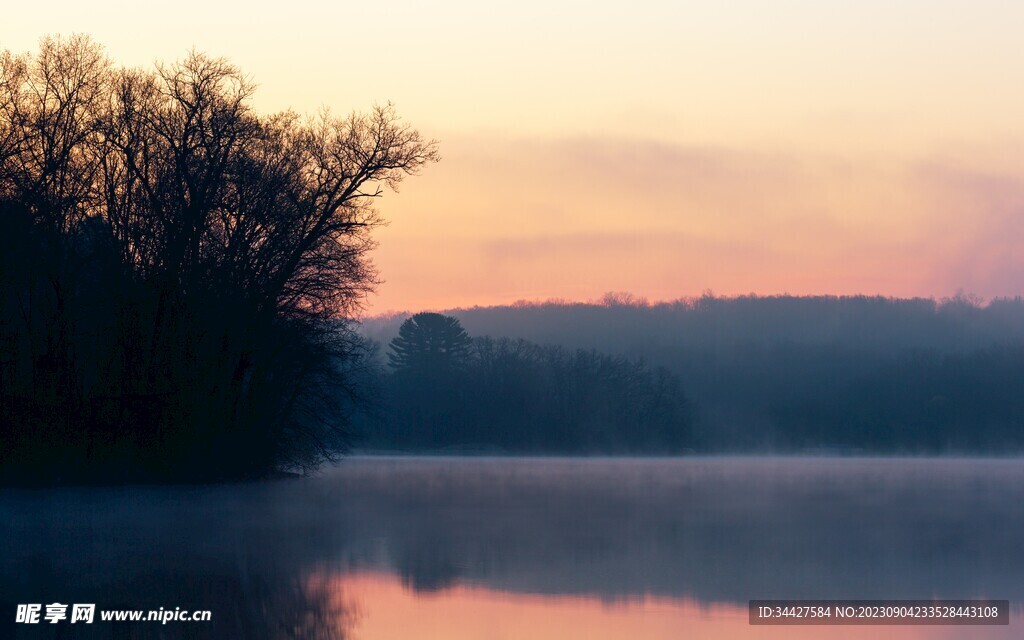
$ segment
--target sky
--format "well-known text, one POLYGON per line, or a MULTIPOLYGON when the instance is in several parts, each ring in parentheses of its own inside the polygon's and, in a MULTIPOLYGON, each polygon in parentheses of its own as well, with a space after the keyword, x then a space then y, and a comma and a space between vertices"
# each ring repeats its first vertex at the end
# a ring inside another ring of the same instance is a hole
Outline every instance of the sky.
POLYGON ((120 63, 138 67, 181 58, 191 47, 230 58, 260 85, 253 104, 265 113, 289 108, 313 114, 326 106, 339 115, 391 101, 406 121, 440 143, 441 159, 379 202, 389 226, 379 230, 373 258, 383 282, 367 302, 367 313, 557 299, 588 300, 619 290, 658 300, 703 294, 868 294, 945 297, 961 291, 987 298, 1024 293, 1024 158, 1024 3, 971 0, 825 2, 806 0, 555 2, 394 1, 386 3, 297 0, 287 3, 180 0, 172 4, 56 1, 7 7, 0 28, 0 48, 30 52, 44 34, 90 33, 120 63))

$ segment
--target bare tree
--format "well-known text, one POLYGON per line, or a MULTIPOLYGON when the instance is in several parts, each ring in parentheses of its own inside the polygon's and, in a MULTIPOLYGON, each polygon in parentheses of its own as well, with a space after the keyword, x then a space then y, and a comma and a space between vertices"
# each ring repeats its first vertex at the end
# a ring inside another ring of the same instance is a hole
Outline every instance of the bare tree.
MULTIPOLYGON (((338 429, 338 361, 357 357, 358 345, 346 327, 377 280, 366 253, 373 247, 372 230, 382 222, 374 203, 407 175, 438 159, 437 145, 403 123, 390 105, 338 118, 326 111, 311 119, 289 112, 265 116, 250 108, 254 83, 230 62, 193 51, 182 60, 147 71, 116 68, 88 37, 43 40, 38 55, 0 55, 0 200, 11 202, 58 236, 50 276, 58 296, 87 295, 75 282, 103 261, 107 285, 100 294, 110 309, 105 321, 117 339, 97 357, 92 392, 79 387, 80 405, 115 405, 88 419, 126 424, 186 459, 203 447, 221 451, 245 438, 258 465, 311 463, 330 455, 338 429)), ((82 353, 75 350, 74 335, 84 323, 67 301, 57 300, 50 318, 68 337, 63 359, 68 375, 81 377, 82 353)))

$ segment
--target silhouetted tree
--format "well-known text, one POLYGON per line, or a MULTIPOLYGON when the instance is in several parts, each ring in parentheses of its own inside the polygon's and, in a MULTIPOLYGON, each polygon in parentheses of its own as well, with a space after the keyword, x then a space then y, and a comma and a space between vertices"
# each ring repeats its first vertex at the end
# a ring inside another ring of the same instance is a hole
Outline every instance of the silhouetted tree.
MULTIPOLYGON (((0 201, 8 202, 0 218, 0 233, 33 252, 22 260, 4 260, 0 314, 0 340, 11 346, 0 379, 0 417, 29 441, 70 443, 43 474, 146 473, 157 476, 247 475, 279 465, 314 465, 336 452, 345 434, 344 406, 353 362, 363 357, 351 320, 376 278, 365 254, 374 245, 370 233, 381 221, 372 203, 406 175, 437 159, 436 145, 401 123, 390 105, 339 119, 327 113, 310 120, 289 112, 264 117, 250 108, 253 83, 229 62, 197 53, 151 72, 115 68, 87 37, 43 40, 37 55, 0 55, 0 201)), ((8 451, 3 456, 4 471, 39 465, 8 451)))
POLYGON ((469 356, 472 340, 456 318, 435 313, 417 313, 404 321, 399 329, 398 336, 390 342, 389 365, 396 370, 408 370, 415 369, 434 372, 456 368, 464 365, 469 356))
MULTIPOLYGON (((626 451, 678 451, 692 444, 692 411, 677 379, 664 369, 648 367, 643 361, 582 350, 571 351, 557 346, 543 346, 521 340, 482 338, 472 339, 469 352, 459 368, 426 368, 416 365, 397 368, 385 379, 386 401, 383 414, 365 424, 367 445, 401 449, 482 448, 518 451, 603 452, 626 451)), ((416 327, 408 319, 403 326, 416 327)))

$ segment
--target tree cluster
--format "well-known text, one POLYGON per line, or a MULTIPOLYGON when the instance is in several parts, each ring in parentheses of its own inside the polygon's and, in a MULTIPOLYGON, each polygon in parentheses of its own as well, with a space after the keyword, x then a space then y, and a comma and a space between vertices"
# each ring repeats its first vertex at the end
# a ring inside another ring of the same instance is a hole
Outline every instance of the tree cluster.
MULTIPOLYGON (((692 446, 701 451, 817 451, 939 453, 1015 453, 1024 451, 1024 299, 996 299, 985 304, 963 295, 941 301, 854 296, 716 298, 708 294, 702 298, 650 305, 626 296, 610 296, 597 304, 555 303, 467 309, 453 312, 470 332, 561 344, 568 350, 593 349, 662 366, 679 379, 695 412, 692 446)), ((380 321, 363 325, 370 335, 394 334, 380 321)))
POLYGON ((373 228, 381 221, 372 204, 383 192, 437 157, 436 145, 402 123, 390 106, 339 118, 326 113, 311 119, 289 112, 265 116, 250 107, 254 83, 227 61, 196 53, 149 71, 115 67, 96 44, 81 36, 65 40, 47 38, 34 55, 0 54, 0 364, 1 471, 10 480, 209 479, 257 475, 279 466, 310 466, 330 457, 342 442, 351 368, 359 366, 360 342, 348 321, 376 280, 367 258, 373 228))
POLYGON ((642 360, 605 355, 593 350, 575 350, 504 338, 470 338, 456 319, 439 314, 417 314, 406 320, 390 346, 390 374, 383 379, 384 403, 376 421, 367 424, 364 446, 391 449, 587 453, 679 451, 691 445, 691 411, 677 379, 665 369, 647 366, 642 360))

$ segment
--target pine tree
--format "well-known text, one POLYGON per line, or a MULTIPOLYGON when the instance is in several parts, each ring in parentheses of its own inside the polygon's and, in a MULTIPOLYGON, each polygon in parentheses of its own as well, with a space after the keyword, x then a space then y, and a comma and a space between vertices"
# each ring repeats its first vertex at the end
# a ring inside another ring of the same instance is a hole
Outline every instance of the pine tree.
POLYGON ((472 340, 456 318, 435 313, 417 313, 401 324, 398 336, 390 342, 389 365, 396 370, 413 370, 440 371, 458 368, 465 364, 469 357, 472 340))

